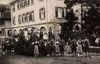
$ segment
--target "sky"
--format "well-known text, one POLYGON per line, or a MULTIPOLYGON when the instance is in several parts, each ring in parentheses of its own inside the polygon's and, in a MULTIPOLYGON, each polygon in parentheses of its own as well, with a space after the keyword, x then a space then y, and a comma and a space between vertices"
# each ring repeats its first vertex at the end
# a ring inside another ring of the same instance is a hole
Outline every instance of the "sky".
POLYGON ((0 0, 0 4, 9 4, 10 1, 13 1, 11 0, 0 0))

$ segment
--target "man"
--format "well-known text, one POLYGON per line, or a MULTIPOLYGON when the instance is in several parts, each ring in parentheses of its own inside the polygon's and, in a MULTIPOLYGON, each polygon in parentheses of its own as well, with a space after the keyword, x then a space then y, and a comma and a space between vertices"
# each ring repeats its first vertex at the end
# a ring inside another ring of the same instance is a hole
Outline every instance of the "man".
POLYGON ((62 38, 60 41, 60 48, 61 56, 64 56, 64 54, 65 42, 62 38))
POLYGON ((90 58, 89 49, 90 44, 89 39, 86 38, 88 37, 85 37, 83 45, 84 46, 84 50, 86 57, 89 56, 90 58))
POLYGON ((75 38, 72 40, 72 45, 71 43, 72 47, 72 54, 73 52, 75 57, 76 55, 76 50, 77 46, 75 38))

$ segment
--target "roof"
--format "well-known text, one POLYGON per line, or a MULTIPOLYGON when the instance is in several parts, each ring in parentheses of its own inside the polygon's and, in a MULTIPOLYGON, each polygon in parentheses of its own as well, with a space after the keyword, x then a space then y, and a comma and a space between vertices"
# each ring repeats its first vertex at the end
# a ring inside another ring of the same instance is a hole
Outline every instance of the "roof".
POLYGON ((9 3, 12 4, 18 1, 22 1, 20 0, 13 0, 9 3))
MULTIPOLYGON (((100 2, 100 0, 77 0, 78 1, 81 2, 83 2, 94 3, 100 2)), ((76 2, 76 1, 76 0, 64 0, 65 4, 66 3, 71 1, 76 2)))

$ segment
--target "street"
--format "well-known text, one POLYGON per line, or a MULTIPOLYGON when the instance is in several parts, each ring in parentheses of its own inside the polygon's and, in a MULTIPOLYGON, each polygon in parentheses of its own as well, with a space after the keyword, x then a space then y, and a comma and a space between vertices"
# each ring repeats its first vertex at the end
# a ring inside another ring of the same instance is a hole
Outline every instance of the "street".
POLYGON ((91 56, 91 58, 81 57, 83 58, 78 58, 69 56, 61 57, 34 57, 30 56, 18 55, 8 55, 0 57, 0 64, 100 64, 100 60, 99 62, 100 58, 100 56, 96 56, 95 54, 95 56, 91 56))

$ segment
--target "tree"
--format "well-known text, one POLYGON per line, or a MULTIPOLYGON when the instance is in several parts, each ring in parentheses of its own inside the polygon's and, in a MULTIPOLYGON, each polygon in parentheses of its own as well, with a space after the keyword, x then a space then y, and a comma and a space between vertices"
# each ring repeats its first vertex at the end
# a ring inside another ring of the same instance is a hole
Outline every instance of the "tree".
POLYGON ((93 7, 95 6, 89 6, 91 7, 85 14, 83 20, 85 21, 84 26, 88 33, 93 33, 95 31, 96 27, 100 27, 100 21, 99 23, 100 18, 100 14, 97 8, 93 7))
POLYGON ((75 26, 75 20, 77 20, 77 18, 74 13, 72 9, 70 8, 68 9, 67 9, 66 13, 66 17, 64 18, 68 21, 66 23, 62 23, 61 26, 62 26, 61 31, 61 38, 64 38, 62 39, 67 40, 69 37, 69 35, 70 37, 73 29, 74 24, 75 26), (67 37, 67 38, 66 39, 66 37, 67 37))

